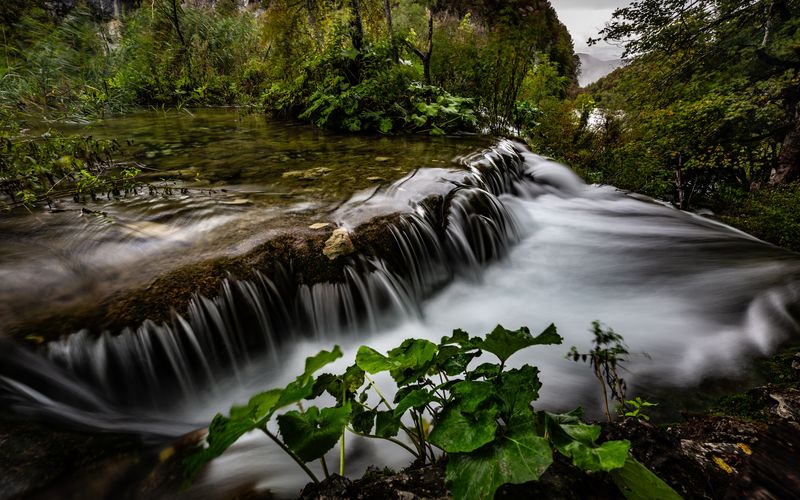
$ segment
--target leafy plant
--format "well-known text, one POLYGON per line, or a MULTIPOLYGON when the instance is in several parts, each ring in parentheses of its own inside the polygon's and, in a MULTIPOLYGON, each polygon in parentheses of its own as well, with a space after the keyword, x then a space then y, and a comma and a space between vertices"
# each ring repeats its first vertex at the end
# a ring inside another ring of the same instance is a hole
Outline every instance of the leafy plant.
POLYGON ((77 201, 96 198, 100 194, 118 196, 136 189, 139 170, 136 166, 119 165, 113 161, 113 155, 120 151, 120 145, 115 141, 94 139, 90 137, 64 136, 54 132, 48 132, 35 137, 26 136, 12 130, 0 130, 0 193, 7 199, 0 199, 0 208, 9 209, 19 206, 31 207, 39 203, 50 203, 56 199, 71 196, 77 201))
POLYGON ((599 321, 594 321, 592 325, 593 341, 594 348, 587 353, 579 353, 576 347, 572 346, 566 357, 575 361, 589 362, 597 379, 600 384, 603 396, 604 410, 608 421, 612 420, 611 414, 609 410, 609 399, 615 399, 623 406, 625 402, 626 384, 624 380, 619 374, 618 369, 622 362, 626 361, 629 354, 628 348, 623 341, 623 337, 610 328, 604 329, 599 321))
POLYGON ((324 456, 340 442, 340 474, 344 473, 344 431, 370 438, 388 440, 409 452, 418 464, 436 461, 439 450, 447 456, 446 481, 455 499, 491 498, 502 484, 536 481, 553 461, 554 449, 581 470, 598 473, 625 469, 626 473, 618 478, 625 487, 644 495, 627 475, 631 474, 644 485, 652 475, 646 468, 631 466, 630 443, 625 440, 599 442, 600 426, 583 423, 581 409, 562 415, 533 409, 541 386, 538 368, 527 364, 509 370, 505 366, 511 356, 530 346, 559 344, 563 341, 552 324, 536 337, 525 327, 513 331, 498 326, 483 339, 458 329, 437 344, 423 339, 408 339, 384 354, 364 345, 358 349, 355 362, 341 374, 314 374, 325 365, 343 356, 338 346, 307 359, 305 372, 284 388, 255 395, 245 407, 233 407, 228 416, 217 415, 211 423, 205 446, 187 459, 187 476, 191 479, 205 463, 219 455, 245 433, 258 428, 274 441, 316 482, 320 480, 307 464, 319 459, 326 478, 329 474, 324 456), (370 375, 387 372, 397 387, 391 403, 370 375), (325 394, 332 398, 332 407, 300 406, 302 400, 314 400, 325 394), (496 357, 496 362, 476 363, 486 352, 496 357), (278 415, 277 411, 297 404, 297 408, 278 415))
POLYGON ((653 403, 643 399, 638 396, 636 397, 625 401, 624 405, 621 409, 622 415, 625 417, 630 417, 649 421, 651 418, 642 411, 648 407, 653 407, 658 405, 657 403, 653 403), (625 409, 627 407, 627 412, 625 409))

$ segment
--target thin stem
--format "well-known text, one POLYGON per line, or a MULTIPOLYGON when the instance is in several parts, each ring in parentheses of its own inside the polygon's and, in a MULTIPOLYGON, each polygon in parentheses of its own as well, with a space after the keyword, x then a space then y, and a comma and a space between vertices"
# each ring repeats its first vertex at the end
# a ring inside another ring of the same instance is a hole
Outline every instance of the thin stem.
POLYGON ((320 462, 326 479, 330 478, 330 474, 327 465, 326 461, 324 456, 320 458, 320 462))
POLYGON ((425 440, 421 421, 421 417, 416 410, 412 410, 412 418, 414 422, 417 436, 417 442, 420 452, 421 457, 423 461, 427 458, 426 451, 425 440))
POLYGON ((340 453, 339 460, 340 458, 339 471, 339 475, 344 477, 345 461, 345 434, 343 429, 340 439, 340 453))
POLYGON ((414 456, 414 457, 419 458, 419 453, 401 441, 394 438, 360 433, 351 428, 348 428, 349 431, 356 435, 367 438, 374 439, 380 439, 388 441, 393 443, 399 446, 414 456))
MULTIPOLYGON (((340 458, 339 467, 339 475, 344 477, 345 459, 345 431, 343 428, 340 438, 340 449, 339 460, 340 458)), ((342 392, 341 399, 343 406, 346 399, 346 390, 345 385, 346 384, 342 383, 342 392)))
POLYGON ((375 383, 369 376, 369 375, 365 373, 365 377, 380 398, 381 400, 386 406, 389 410, 393 410, 394 409, 389 403, 385 397, 382 394, 375 383))
POLYGON ((283 443, 272 433, 267 429, 266 425, 259 428, 296 462, 312 480, 314 483, 319 484, 320 481, 317 477, 296 454, 283 443))
POLYGON ((610 422, 612 421, 609 410, 607 390, 606 391, 606 386, 596 360, 594 368, 595 374, 601 386, 603 397, 604 410, 608 421, 610 422))

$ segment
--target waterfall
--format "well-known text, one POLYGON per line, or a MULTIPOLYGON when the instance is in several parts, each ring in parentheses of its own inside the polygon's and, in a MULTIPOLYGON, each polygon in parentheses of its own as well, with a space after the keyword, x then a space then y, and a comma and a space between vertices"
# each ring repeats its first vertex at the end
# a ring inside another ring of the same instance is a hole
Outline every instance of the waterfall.
POLYGON ((362 203, 360 194, 339 210, 337 216, 345 226, 358 219, 355 213, 371 212, 374 203, 395 206, 399 197, 405 213, 385 231, 391 239, 387 255, 374 257, 353 256, 344 268, 340 283, 297 284, 291 269, 284 269, 271 279, 258 270, 254 280, 224 279, 215 298, 195 294, 183 313, 173 312, 171 321, 157 324, 149 320, 135 328, 93 336, 86 329, 46 345, 45 356, 71 377, 95 389, 103 399, 116 405, 137 408, 163 408, 177 401, 191 400, 200 391, 215 384, 217 377, 240 376, 241 367, 248 365, 253 357, 265 354, 276 365, 280 345, 299 339, 329 339, 351 336, 362 330, 379 331, 407 318, 418 316, 420 302, 458 275, 475 277, 486 263, 503 257, 521 235, 516 220, 497 196, 520 192, 519 184, 526 180, 522 146, 506 141, 488 150, 460 160, 465 170, 442 170, 440 179, 447 187, 435 201, 410 187, 412 174, 362 203))
MULTIPOLYGON (((224 279, 215 297, 196 295, 166 323, 147 321, 134 328, 94 336, 85 330, 48 344, 37 354, 7 343, 0 353, 0 399, 20 413, 47 417, 94 429, 125 430, 152 436, 174 435, 203 425, 210 415, 256 390, 277 385, 276 375, 292 371, 293 351, 365 343, 387 349, 408 336, 437 338, 457 326, 478 335, 500 322, 509 327, 536 327, 554 320, 569 342, 586 345, 585 331, 592 319, 602 319, 622 333, 633 349, 652 356, 633 360, 629 385, 692 384, 710 374, 734 375, 743 357, 768 351, 797 330, 800 265, 797 255, 775 248, 719 223, 621 193, 609 187, 584 185, 568 168, 535 155, 518 143, 500 140, 495 146, 459 159, 460 168, 423 168, 382 189, 359 193, 335 211, 334 218, 343 227, 353 229, 382 216, 393 215, 382 229, 385 245, 371 254, 350 255, 337 281, 310 284, 296 278, 301 269, 256 270, 250 280, 224 279)), ((563 404, 591 401, 590 374, 564 365, 562 348, 553 348, 535 359, 544 374, 543 402, 563 404)))

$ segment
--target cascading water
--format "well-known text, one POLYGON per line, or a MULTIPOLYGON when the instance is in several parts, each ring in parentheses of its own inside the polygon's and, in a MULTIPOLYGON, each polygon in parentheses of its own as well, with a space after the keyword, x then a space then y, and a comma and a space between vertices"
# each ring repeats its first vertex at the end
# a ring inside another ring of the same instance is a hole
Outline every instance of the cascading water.
MULTIPOLYGON (((290 271, 249 281, 225 280, 216 299, 194 296, 186 311, 165 324, 143 323, 139 328, 95 337, 83 332, 49 344, 40 356, 9 345, 0 352, 0 398, 21 413, 39 415, 96 430, 124 430, 159 440, 195 429, 255 391, 280 386, 297 372, 304 356, 339 342, 350 360, 361 343, 380 349, 392 348, 408 337, 440 338, 456 327, 483 334, 499 323, 514 329, 525 324, 535 331, 554 321, 567 346, 532 349, 525 360, 542 368, 542 405, 557 408, 597 404, 591 371, 562 359, 569 345, 588 346, 590 322, 598 318, 623 335, 634 353, 626 379, 633 394, 665 386, 689 387, 709 376, 733 376, 745 370, 747 357, 770 351, 776 344, 797 333, 800 304, 800 257, 715 222, 605 187, 584 185, 568 168, 531 154, 521 145, 505 141, 490 149, 461 159, 464 169, 421 169, 386 188, 354 196, 334 214, 341 226, 352 228, 375 216, 402 212, 387 230, 390 250, 385 255, 351 258, 339 282, 297 285, 290 271)), ((214 496, 232 485, 260 480, 279 493, 292 494, 297 486, 267 449, 241 445, 212 465, 191 496, 214 496)), ((361 465, 387 461, 370 455, 361 465)))

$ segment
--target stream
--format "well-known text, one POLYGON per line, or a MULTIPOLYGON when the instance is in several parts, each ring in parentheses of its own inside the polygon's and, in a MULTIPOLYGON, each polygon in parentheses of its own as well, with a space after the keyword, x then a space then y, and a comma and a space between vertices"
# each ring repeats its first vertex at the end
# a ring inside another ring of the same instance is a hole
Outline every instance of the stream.
MULTIPOLYGON (((582 404, 592 416, 600 416, 600 393, 590 367, 563 359, 570 346, 589 350, 591 321, 600 320, 623 336, 632 353, 625 372, 629 395, 656 400, 707 386, 709 379, 746 386, 752 358, 768 354, 798 334, 800 315, 800 256, 765 243, 718 222, 606 186, 586 185, 565 166, 535 155, 518 143, 481 137, 415 138, 332 137, 307 127, 264 123, 262 118, 221 111, 201 111, 192 116, 148 114, 112 119, 95 126, 91 133, 133 139, 130 159, 155 169, 146 174, 156 182, 176 182, 175 194, 102 201, 88 207, 100 216, 83 213, 77 205, 65 201, 56 213, 17 214, 0 218, 0 325, 51 309, 85 303, 148 280, 169 269, 218 256, 244 253, 277 232, 321 222, 353 229, 377 214, 403 214, 389 230, 397 259, 352 256, 342 283, 296 284, 288 296, 284 285, 260 273, 255 280, 226 279, 217 297, 196 297, 168 323, 145 322, 122 332, 79 332, 33 351, 4 340, 0 350, 0 401, 15 412, 95 432, 121 432, 141 435, 147 442, 162 443, 207 425, 214 414, 246 401, 251 394, 286 383, 300 372, 305 357, 340 343, 346 356, 330 369, 344 369, 363 343, 384 352, 410 337, 438 340, 456 328, 483 335, 499 323, 512 330, 527 325, 535 335, 553 322, 565 340, 562 346, 533 347, 511 358, 511 365, 530 363, 540 367, 543 386, 537 407, 565 411, 582 404), (445 200, 444 208, 429 207, 424 200, 434 194, 445 200)), ((250 483, 284 497, 294 495, 305 481, 301 471, 260 435, 244 438, 205 470, 183 498, 217 498, 250 483)), ((348 450, 348 473, 356 477, 370 464, 403 467, 410 459, 403 451, 355 440, 348 450)))

